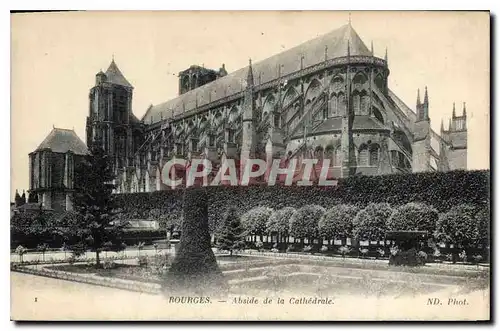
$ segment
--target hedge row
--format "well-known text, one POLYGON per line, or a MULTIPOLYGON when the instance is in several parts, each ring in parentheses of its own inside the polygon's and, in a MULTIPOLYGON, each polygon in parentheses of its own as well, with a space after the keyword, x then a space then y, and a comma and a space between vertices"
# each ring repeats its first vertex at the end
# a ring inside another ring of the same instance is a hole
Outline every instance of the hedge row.
MULTIPOLYGON (((447 211, 453 206, 461 204, 483 205, 489 203, 490 197, 490 170, 466 171, 433 172, 376 176, 355 176, 344 179, 340 179, 337 186, 326 187, 314 186, 309 187, 289 186, 267 186, 267 185, 227 187, 220 186, 207 188, 209 199, 209 220, 212 228, 221 221, 224 213, 228 206, 234 206, 243 213, 257 206, 269 206, 275 209, 291 206, 298 208, 310 204, 315 204, 327 208, 335 204, 344 203, 364 207, 369 203, 379 203, 386 202, 392 205, 401 205, 410 202, 421 202, 432 206, 441 212, 447 211)), ((149 219, 152 211, 165 217, 179 218, 182 214, 183 203, 182 199, 183 189, 143 193, 119 194, 115 198, 123 213, 124 217, 149 219)))

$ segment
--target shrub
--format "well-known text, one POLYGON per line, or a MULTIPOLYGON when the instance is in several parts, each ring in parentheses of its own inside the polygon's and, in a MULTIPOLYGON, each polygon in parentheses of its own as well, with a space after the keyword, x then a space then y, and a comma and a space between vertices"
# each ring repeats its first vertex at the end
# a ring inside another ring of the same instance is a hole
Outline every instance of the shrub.
POLYGON ((116 264, 114 260, 110 259, 105 259, 103 264, 103 268, 106 269, 112 269, 116 268, 116 264))
POLYGON ((287 246, 286 252, 295 252, 297 250, 294 244, 291 244, 287 246))
POLYGON ((328 247, 325 245, 323 245, 320 250, 322 253, 326 253, 328 251, 328 247))
POLYGON ((17 255, 18 254, 20 258, 20 261, 22 264, 23 260, 23 256, 27 251, 27 249, 21 245, 17 246, 17 247, 15 251, 17 255))
POLYGON ((345 205, 341 204, 328 209, 320 220, 318 226, 320 235, 327 239, 340 239, 344 240, 347 238, 352 237, 352 231, 353 221, 359 211, 358 207, 350 205, 345 205))
POLYGON ((386 253, 384 249, 383 248, 379 248, 378 247, 377 252, 381 258, 385 256, 386 253))
POLYGON ((136 260, 137 260, 139 266, 144 267, 142 266, 147 266, 148 264, 148 257, 146 256, 138 256, 136 260))
POLYGON ((418 258, 422 260, 422 261, 426 261, 428 256, 426 252, 422 251, 419 251, 417 254, 418 258))
POLYGON ((483 258, 482 255, 478 254, 479 255, 475 255, 474 254, 473 259, 476 264, 479 264, 483 258))
POLYGON ((257 207, 248 211, 241 217, 241 221, 245 230, 247 234, 252 235, 263 236, 267 231, 266 225, 270 217, 274 210, 268 207, 260 206, 262 207, 257 207))
MULTIPOLYGON (((292 216, 297 212, 295 208, 291 207, 287 207, 274 211, 269 218, 266 224, 267 232, 270 233, 276 233, 280 236, 284 237, 288 236, 289 232, 289 222, 292 216)), ((279 242, 279 236, 278 239, 279 242)))
POLYGON ((461 248, 467 251, 469 249, 476 243, 479 237, 479 230, 475 218, 475 209, 469 205, 460 205, 452 208, 447 212, 440 215, 437 225, 435 236, 438 241, 445 243, 452 244, 457 248, 461 248))
POLYGON ((346 246, 341 246, 338 250, 341 255, 345 258, 345 256, 349 254, 350 253, 352 249, 350 247, 346 246))
POLYGON ((462 250, 459 254, 459 258, 464 262, 468 261, 467 260, 467 254, 465 250, 462 250))
POLYGON ((400 249, 396 246, 392 246, 390 249, 390 255, 392 256, 396 256, 400 251, 400 249))
POLYGON ((314 239, 319 237, 318 224, 325 211, 323 207, 316 205, 308 205, 301 208, 294 214, 292 216, 290 220, 290 232, 293 237, 302 239, 307 238, 314 239))
POLYGON ((353 236, 359 240, 374 240, 379 241, 384 239, 387 231, 386 223, 392 213, 392 210, 389 204, 385 203, 371 203, 364 209, 359 212, 354 219, 353 224, 353 236))
POLYGON ((271 252, 275 253, 279 253, 279 250, 277 248, 273 248, 272 247, 271 252))
POLYGON ((311 245, 307 245, 309 246, 305 246, 303 249, 303 252, 311 252, 312 248, 312 247, 311 245))
POLYGON ((235 207, 230 207, 225 216, 224 222, 220 230, 220 234, 217 241, 217 246, 219 250, 225 251, 229 251, 231 256, 233 253, 233 251, 239 251, 245 248, 244 230, 241 224, 239 216, 238 216, 235 207))
POLYGON ((427 231, 430 235, 435 231, 436 223, 438 219, 438 211, 430 206, 422 203, 415 203, 411 202, 404 205, 400 206, 394 210, 387 223, 388 230, 395 231, 427 231))
POLYGON ((369 251, 367 248, 361 248, 360 246, 359 250, 360 254, 361 252, 362 258, 365 258, 369 251))
POLYGON ((255 243, 256 248, 260 251, 262 250, 264 245, 263 242, 259 241, 255 243))

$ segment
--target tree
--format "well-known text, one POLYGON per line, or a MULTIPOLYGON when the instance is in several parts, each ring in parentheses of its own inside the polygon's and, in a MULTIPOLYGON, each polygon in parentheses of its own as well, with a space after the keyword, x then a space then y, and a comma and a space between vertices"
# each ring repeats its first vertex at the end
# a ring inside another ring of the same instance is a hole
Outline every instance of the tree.
POLYGON ((303 239, 308 238, 310 243, 315 239, 319 237, 318 225, 319 221, 323 216, 325 212, 324 208, 318 205, 307 205, 297 210, 296 214, 293 214, 290 220, 290 234, 295 238, 300 238, 303 243, 303 239))
POLYGON ((234 251, 238 251, 245 248, 244 234, 244 230, 241 224, 240 219, 235 208, 230 206, 224 218, 224 222, 221 229, 220 234, 218 238, 217 245, 218 249, 225 251, 229 251, 232 256, 234 251))
POLYGON ((96 254, 96 267, 101 267, 99 255, 103 248, 104 243, 119 241, 125 224, 115 220, 114 198, 112 194, 114 187, 113 181, 115 178, 110 159, 105 153, 98 142, 91 144, 88 153, 75 169, 75 181, 74 208, 81 217, 76 227, 71 229, 79 240, 77 244, 94 250, 96 254))
POLYGON ((407 203, 407 204, 400 206, 394 210, 387 223, 388 230, 393 231, 426 231, 430 234, 434 233, 439 215, 437 210, 427 204, 421 203, 407 203))
POLYGON ((392 213, 392 209, 388 203, 371 203, 357 214, 353 221, 353 236, 358 240, 362 240, 379 241, 384 240, 387 229, 386 223, 392 213))
POLYGON ((454 248, 453 255, 453 261, 455 261, 459 250, 464 250, 467 252, 476 245, 479 235, 479 230, 475 218, 476 214, 476 210, 473 206, 462 204, 451 208, 448 212, 441 214, 438 220, 436 228, 435 237, 439 242, 450 244, 453 244, 454 248))
POLYGON ((263 241, 263 236, 266 232, 266 225, 268 220, 273 212, 274 210, 268 207, 262 206, 261 207, 257 207, 250 210, 243 215, 241 219, 244 228, 247 234, 251 235, 260 236, 260 241, 263 241))
POLYGON ((270 233, 277 233, 277 242, 279 243, 283 241, 283 237, 285 239, 285 243, 288 239, 289 231, 289 224, 291 217, 298 211, 292 207, 284 207, 284 208, 274 211, 269 218, 266 225, 267 231, 270 233))
POLYGON ((173 293, 183 293, 195 295, 216 294, 222 294, 228 289, 228 285, 218 265, 214 254, 211 248, 209 231, 208 226, 208 200, 205 188, 191 188, 185 190, 184 201, 184 217, 179 245, 173 262, 164 279, 163 286, 166 295, 170 296, 173 293))
POLYGON ((478 237, 477 246, 481 248, 486 256, 489 252, 490 240, 490 215, 489 204, 479 209, 475 216, 476 223, 478 228, 478 237))
POLYGON ((352 233, 353 221, 359 211, 358 207, 351 205, 346 205, 342 204, 333 207, 327 210, 319 222, 319 232, 321 236, 329 240, 334 239, 342 239, 342 245, 345 245, 346 239, 352 237, 352 233))

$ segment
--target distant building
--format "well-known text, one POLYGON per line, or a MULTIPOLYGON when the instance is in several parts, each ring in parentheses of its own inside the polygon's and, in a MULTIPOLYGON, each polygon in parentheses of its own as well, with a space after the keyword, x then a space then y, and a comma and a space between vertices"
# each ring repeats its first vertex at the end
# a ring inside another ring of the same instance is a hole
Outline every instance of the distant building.
POLYGON ((52 209, 57 211, 66 210, 72 210, 73 181, 75 164, 77 164, 87 152, 87 148, 85 144, 76 134, 73 130, 54 128, 39 146, 36 150, 29 154, 30 165, 29 169, 30 179, 30 194, 37 194, 38 202, 42 203, 44 209, 52 209))

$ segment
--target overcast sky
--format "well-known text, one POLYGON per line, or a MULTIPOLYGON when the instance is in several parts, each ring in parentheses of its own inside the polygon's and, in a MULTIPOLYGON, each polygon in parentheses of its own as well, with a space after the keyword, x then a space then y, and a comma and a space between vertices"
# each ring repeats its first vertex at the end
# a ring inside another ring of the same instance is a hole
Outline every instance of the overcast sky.
MULTIPOLYGON (((95 75, 100 69, 107 70, 113 54, 119 68, 134 88, 133 111, 140 119, 149 105, 169 100, 177 95, 178 85, 176 74, 194 64, 217 69, 225 62, 228 73, 248 65, 248 58, 258 61, 342 26, 348 22, 348 12, 101 12, 12 14, 12 45, 11 150, 12 192, 29 188, 28 167, 28 156, 55 127, 74 129, 85 142, 85 120, 88 113, 88 94, 95 81, 95 75)), ((352 12, 351 17, 352 25, 367 46, 373 41, 376 56, 383 57, 387 46, 390 72, 389 86, 410 108, 415 109, 417 88, 428 86, 432 127, 439 133, 441 119, 445 120, 446 127, 455 101, 457 105, 457 112, 461 114, 463 101, 467 103, 469 134, 468 155, 468 169, 489 169, 489 13, 442 12, 352 12)))

